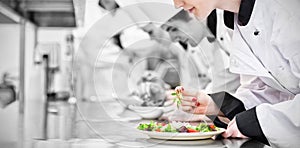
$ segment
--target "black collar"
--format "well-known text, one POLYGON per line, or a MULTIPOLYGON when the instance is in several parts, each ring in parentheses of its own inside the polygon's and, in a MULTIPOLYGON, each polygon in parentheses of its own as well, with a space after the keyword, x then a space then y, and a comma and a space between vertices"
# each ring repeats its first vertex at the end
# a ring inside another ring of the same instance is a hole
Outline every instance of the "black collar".
MULTIPOLYGON (((248 23, 251 17, 255 2, 255 0, 241 0, 240 9, 239 8, 238 19, 238 24, 242 26, 246 26, 248 23)), ((224 11, 224 22, 227 27, 233 29, 234 27, 234 14, 232 12, 224 11)))
POLYGON ((256 0, 241 0, 241 3, 238 15, 238 24, 242 26, 246 26, 248 23, 251 17, 252 12, 254 7, 255 1, 256 0))

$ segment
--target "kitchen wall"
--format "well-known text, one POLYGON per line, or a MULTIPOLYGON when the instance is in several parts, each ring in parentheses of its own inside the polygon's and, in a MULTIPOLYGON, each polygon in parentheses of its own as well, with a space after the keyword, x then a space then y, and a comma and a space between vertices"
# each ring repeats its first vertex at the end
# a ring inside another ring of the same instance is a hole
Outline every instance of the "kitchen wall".
MULTIPOLYGON (((43 125, 44 117, 43 113, 45 100, 44 89, 44 66, 34 64, 34 58, 35 40, 37 34, 38 36, 37 42, 47 43, 45 42, 57 42, 61 47, 62 54, 65 50, 66 44, 65 40, 67 35, 72 31, 70 29, 56 28, 52 29, 44 28, 39 28, 36 35, 35 26, 30 23, 26 23, 25 52, 25 98, 24 133, 24 147, 32 147, 32 139, 39 139, 43 137, 43 125)), ((4 72, 8 72, 15 77, 19 77, 19 67, 20 33, 20 24, 0 24, 0 75, 4 72)), ((0 109, 0 145, 6 147, 15 147, 17 143, 18 138, 21 134, 18 128, 19 122, 19 103, 17 101, 3 109, 0 109)), ((62 63, 65 62, 62 55, 62 63)))
MULTIPOLYGON (((6 147, 16 147, 18 138, 22 136, 19 128, 19 124, 25 128, 23 128, 25 140, 25 144, 30 143, 32 137, 38 136, 39 130, 40 125, 41 127, 41 120, 37 115, 40 111, 37 106, 42 106, 38 103, 41 99, 43 90, 43 77, 41 77, 41 67, 33 65, 33 53, 35 46, 35 26, 29 22, 26 22, 25 33, 25 78, 25 114, 24 118, 20 118, 19 111, 19 102, 17 101, 3 109, 0 109, 0 145, 6 147)), ((15 82, 16 87, 18 91, 18 83, 20 79, 19 73, 20 41, 20 24, 0 24, 0 75, 4 72, 8 72, 11 76, 17 78, 15 82)))
MULTIPOLYGON (((0 75, 1 77, 4 72, 8 72, 13 76, 18 76, 19 68, 19 32, 20 28, 19 25, 15 24, 13 25, 9 24, 0 24, 0 75)), ((6 147, 11 147, 15 146, 18 138, 18 102, 15 102, 3 109, 0 108, 0 145, 6 147)))

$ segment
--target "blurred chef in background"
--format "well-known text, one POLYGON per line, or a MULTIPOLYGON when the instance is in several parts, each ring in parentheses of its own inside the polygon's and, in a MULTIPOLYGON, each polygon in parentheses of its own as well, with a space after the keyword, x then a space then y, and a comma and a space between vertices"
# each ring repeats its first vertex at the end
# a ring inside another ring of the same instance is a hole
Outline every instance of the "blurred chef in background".
MULTIPOLYGON (((117 32, 112 35, 110 32, 115 31, 118 26, 118 22, 126 21, 130 21, 134 22, 130 16, 130 15, 123 11, 115 0, 99 0, 98 5, 105 15, 99 20, 100 22, 95 23, 91 30, 96 30, 102 34, 92 33, 88 33, 88 36, 84 39, 89 41, 83 41, 80 45, 82 49, 77 53, 79 61, 79 71, 81 79, 79 86, 79 90, 78 94, 79 98, 83 98, 85 100, 94 100, 98 98, 107 99, 112 97, 114 92, 113 88, 112 75, 114 76, 114 81, 119 82, 124 80, 124 85, 118 85, 118 95, 124 95, 130 93, 126 90, 128 90, 127 85, 125 85, 125 80, 127 83, 127 75, 130 68, 136 56, 136 54, 130 50, 125 50, 129 45, 128 40, 138 37, 140 39, 145 39, 149 38, 148 35, 134 26, 131 27, 133 31, 128 34, 132 34, 136 35, 132 37, 128 37, 126 30, 124 30, 117 32), (89 42, 93 42, 93 44, 85 44, 89 42), (98 56, 96 60, 92 57, 98 56), (101 44, 101 47, 96 45, 101 44)), ((140 65, 140 70, 144 71, 146 66, 140 65)))
MULTIPOLYGON (((132 12, 122 9, 115 0, 99 0, 98 4, 103 11, 107 13, 103 18, 100 23, 97 23, 93 26, 96 31, 102 33, 92 33, 91 37, 85 37, 88 39, 96 45, 103 42, 99 51, 99 46, 93 46, 90 44, 83 44, 84 49, 80 50, 81 62, 80 70, 82 78, 82 89, 77 90, 82 90, 83 98, 90 100, 94 100, 100 98, 128 98, 133 92, 139 91, 138 84, 142 78, 145 71, 152 70, 157 70, 158 65, 162 65, 169 59, 176 59, 176 55, 172 51, 158 43, 150 39, 149 34, 143 31, 135 22, 132 12), (117 26, 125 22, 132 22, 131 26, 127 26, 126 28, 122 27, 121 31, 117 26), (100 53, 95 64, 94 62, 92 57, 100 53), (112 35, 109 34, 110 30, 120 31, 112 35)), ((178 83, 172 85, 178 86, 178 83)))

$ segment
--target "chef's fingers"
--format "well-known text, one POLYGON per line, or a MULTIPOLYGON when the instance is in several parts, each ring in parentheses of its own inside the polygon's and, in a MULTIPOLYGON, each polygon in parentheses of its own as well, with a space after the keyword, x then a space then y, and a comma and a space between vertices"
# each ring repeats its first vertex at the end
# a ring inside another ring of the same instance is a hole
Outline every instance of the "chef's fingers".
POLYGON ((230 121, 228 125, 226 131, 221 135, 225 138, 227 138, 232 136, 234 131, 233 126, 234 119, 230 121))
POLYGON ((194 109, 190 106, 182 106, 180 107, 181 109, 182 110, 186 112, 190 112, 194 109))
POLYGON ((210 97, 208 94, 200 90, 198 91, 188 90, 183 91, 183 97, 189 96, 190 97, 194 97, 198 100, 197 101, 201 103, 202 102, 207 102, 210 97))
POLYGON ((227 129, 222 135, 224 138, 228 138, 232 136, 233 132, 233 131, 229 126, 227 129))
POLYGON ((194 97, 198 95, 198 91, 197 91, 190 89, 185 89, 182 93, 183 96, 190 96, 194 97))
POLYGON ((198 102, 198 98, 190 96, 183 96, 182 100, 184 101, 193 102, 198 102))
POLYGON ((205 115, 207 113, 207 109, 206 106, 199 106, 198 108, 198 106, 194 108, 190 113, 195 114, 200 114, 205 115))
POLYGON ((234 124, 235 120, 236 119, 234 119, 230 121, 228 125, 228 127, 230 127, 234 124))
POLYGON ((238 131, 237 131, 233 132, 233 134, 231 136, 231 137, 236 138, 249 138, 245 136, 238 131))
POLYGON ((197 104, 198 102, 182 101, 181 104, 181 106, 186 106, 197 107, 197 104))
POLYGON ((236 119, 235 118, 229 123, 228 127, 233 131, 231 137, 238 138, 247 138, 249 137, 244 136, 239 130, 236 123, 236 119))

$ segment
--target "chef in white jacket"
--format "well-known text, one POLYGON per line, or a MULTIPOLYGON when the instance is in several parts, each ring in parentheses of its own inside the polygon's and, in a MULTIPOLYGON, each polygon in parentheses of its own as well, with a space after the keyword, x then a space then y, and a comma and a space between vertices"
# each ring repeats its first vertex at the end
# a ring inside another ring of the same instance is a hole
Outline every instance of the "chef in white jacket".
MULTIPOLYGON (((217 8, 229 11, 234 13, 234 26, 233 39, 234 49, 231 53, 230 70, 241 75, 241 86, 233 96, 225 92, 207 95, 201 92, 185 90, 183 93, 184 96, 181 108, 186 111, 198 114, 216 115, 228 117, 231 121, 228 125, 227 130, 223 135, 225 137, 235 137, 244 138, 249 137, 260 141, 273 147, 297 147, 300 143, 300 48, 300 0, 234 0, 230 1, 210 0, 174 0, 176 7, 182 7, 195 15, 201 20, 205 19, 212 10, 217 8), (196 102, 200 102, 200 106, 196 106, 196 102)), ((216 118, 216 122, 221 122, 216 118)))

